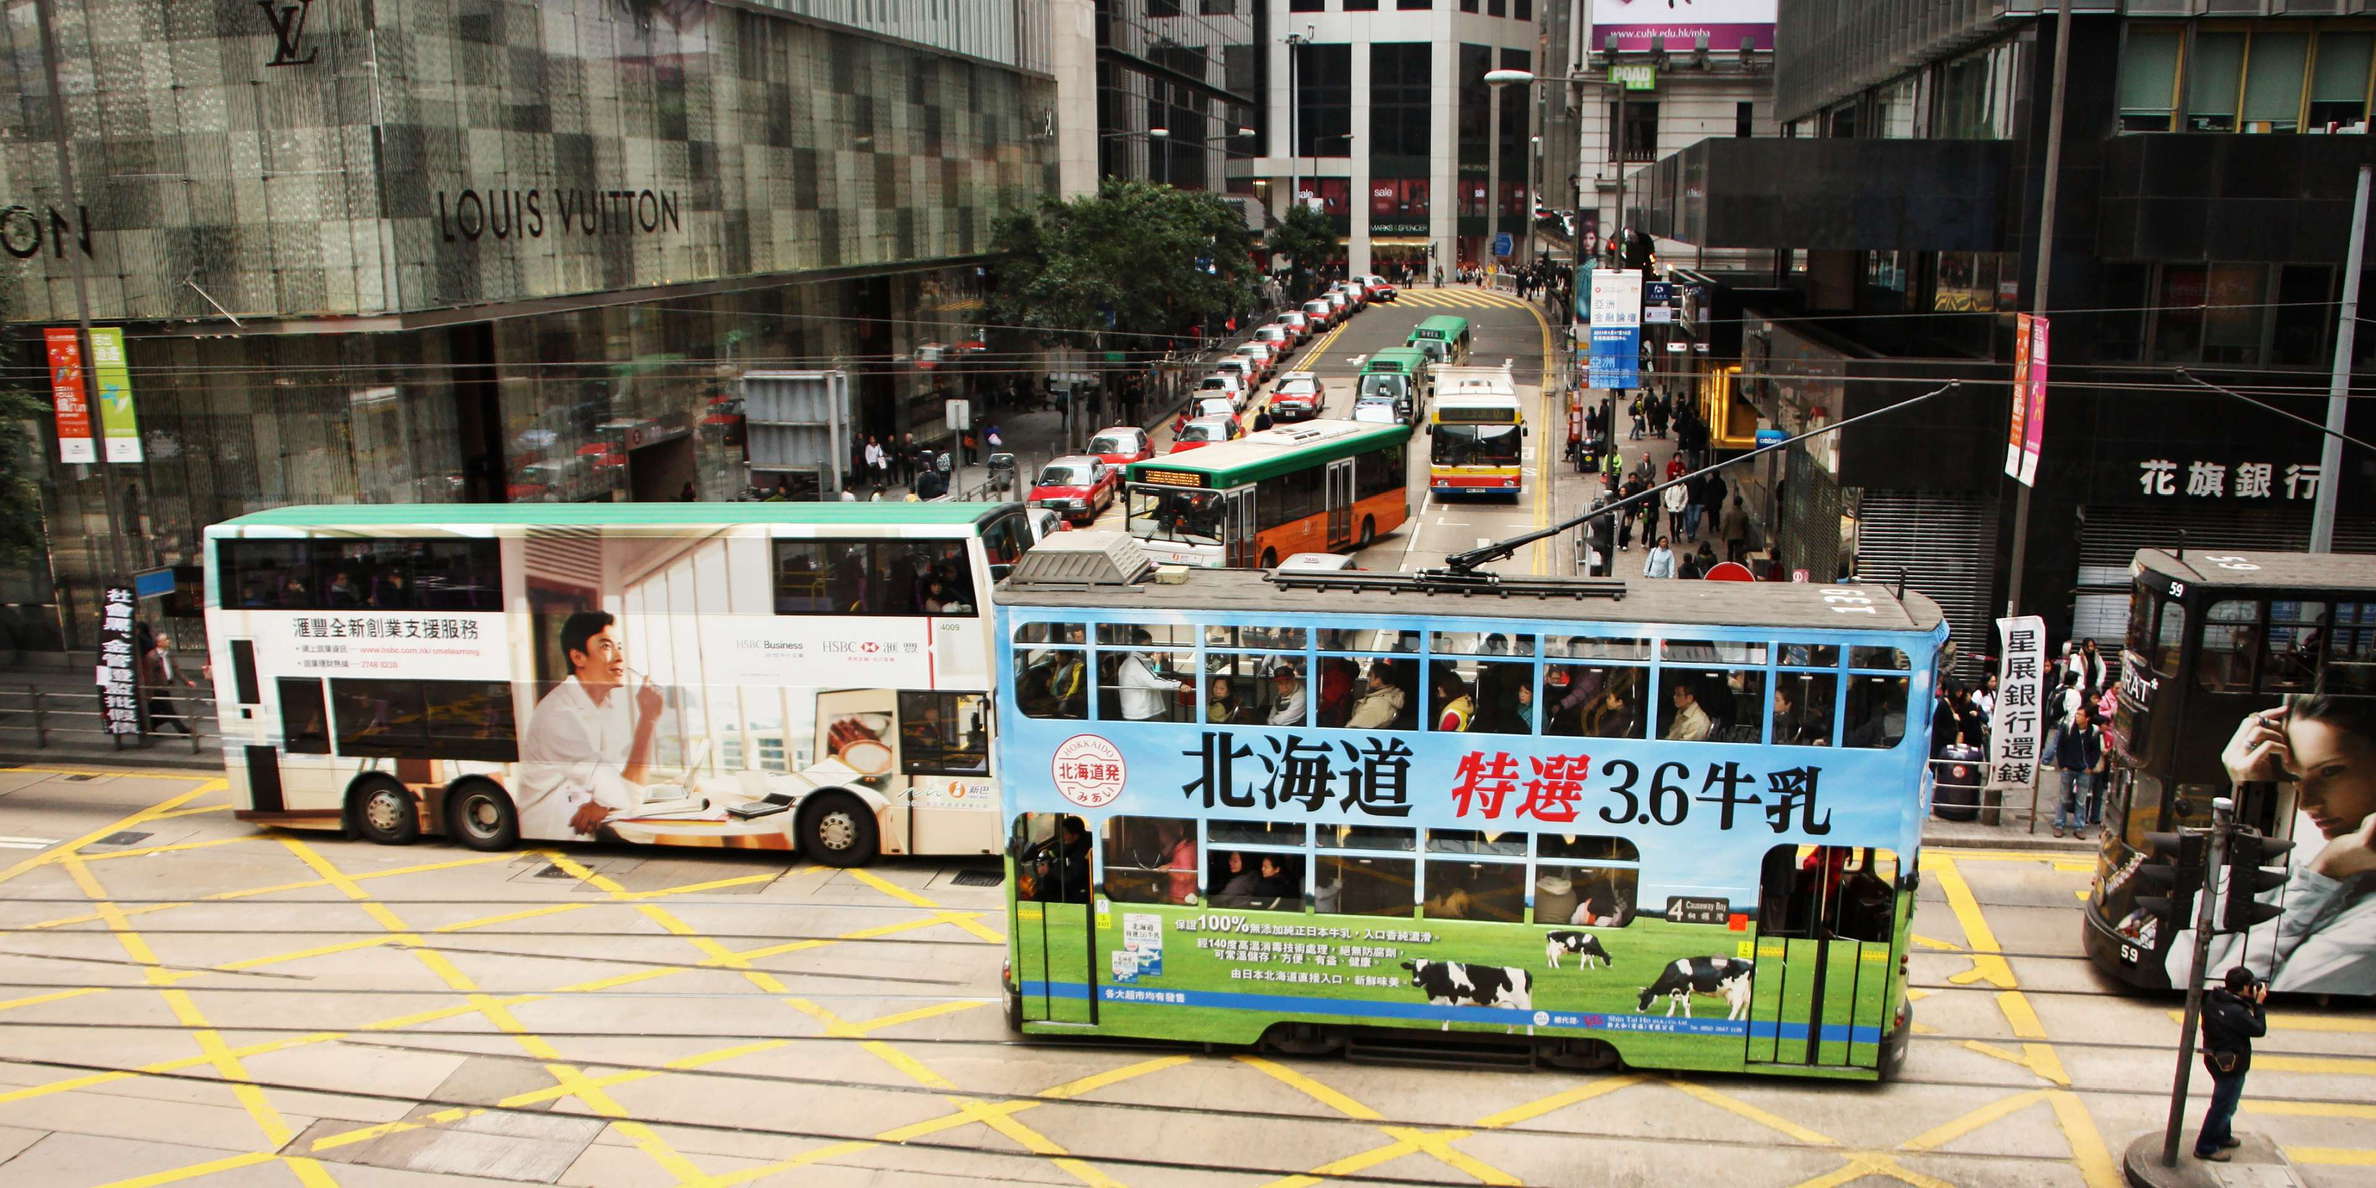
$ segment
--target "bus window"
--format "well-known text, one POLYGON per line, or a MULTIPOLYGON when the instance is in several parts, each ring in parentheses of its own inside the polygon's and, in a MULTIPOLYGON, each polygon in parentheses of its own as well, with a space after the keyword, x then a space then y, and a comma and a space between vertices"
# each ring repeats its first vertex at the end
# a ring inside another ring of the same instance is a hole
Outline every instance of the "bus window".
POLYGON ((1321 826, 1320 847, 1326 849, 1353 849, 1409 852, 1417 847, 1417 834, 1415 829, 1364 825, 1321 826))
POLYGON ((1427 719, 1430 729, 1441 732, 1466 732, 1476 728, 1475 693, 1473 679, 1476 674, 1475 665, 1468 666, 1466 670, 1450 661, 1437 661, 1430 669, 1427 679, 1427 719))
POLYGON ((871 548, 878 578, 870 591, 867 613, 879 615, 972 615, 977 606, 966 541, 943 539, 872 542, 871 548))
POLYGON ((2213 604, 2206 609, 2205 628, 2197 670, 2203 687, 2212 691, 2249 691, 2253 688, 2255 655, 2260 634, 2258 602, 2231 599, 2213 604))
POLYGON ((1194 904, 1200 873, 1196 842, 1196 821, 1182 818, 1118 817, 1106 821, 1103 865, 1105 893, 1117 902, 1194 904))
MULTIPOLYGON (((1379 657, 1362 662, 1349 657, 1342 660, 1361 664, 1363 676, 1348 695, 1351 704, 1343 724, 1346 729, 1367 730, 1410 730, 1416 727, 1419 711, 1418 668, 1416 659, 1379 657)), ((1338 658, 1323 658, 1324 676, 1330 675, 1327 667, 1338 658)), ((1342 676, 1342 664, 1337 664, 1335 675, 1342 676)))
POLYGON ((1213 906, 1278 911, 1302 911, 1303 901, 1303 855, 1298 854, 1230 848, 1219 850, 1210 856, 1206 874, 1207 902, 1213 906))
POLYGON ((1583 706, 1579 723, 1584 737, 1643 739, 1648 717, 1644 710, 1648 684, 1641 668, 1606 669, 1606 678, 1599 693, 1583 706))
MULTIPOLYGON (((823 543, 809 541, 775 541, 774 546, 774 588, 775 612, 780 615, 833 613, 836 609, 834 596, 829 596, 823 543)), ((854 569, 843 575, 842 586, 835 593, 855 603, 861 596, 858 588, 863 582, 862 572, 854 569)))
MULTIPOLYGON (((984 528, 982 537, 986 561, 992 567, 1012 566, 1031 545, 1027 518, 1019 512, 998 517, 984 528)), ((994 578, 1004 575, 994 568, 993 573, 994 578)))
POLYGON ((1551 662, 1545 665, 1540 701, 1539 723, 1544 734, 1574 738, 1585 735, 1585 714, 1597 704, 1613 673, 1623 671, 1600 666, 1551 662))
POLYGON ((1091 847, 1086 825, 1079 816, 1033 813, 1016 816, 1011 843, 1018 899, 1031 901, 1085 903, 1090 901, 1091 873, 1091 847))
POLYGON ((1409 918, 1414 913, 1415 865, 1412 860, 1341 855, 1320 855, 1316 862, 1315 909, 1323 913, 1409 918))
POLYGON ((1130 534, 1144 539, 1188 543, 1216 544, 1222 540, 1222 492, 1203 490, 1179 490, 1135 484, 1128 489, 1127 522, 1130 534))
POLYGON ((2337 603, 2335 607, 2334 629, 2328 647, 2328 658, 2320 683, 2320 691, 2331 694, 2366 695, 2376 692, 2376 603, 2337 603))
POLYGON ((1894 854, 1869 848, 1783 845, 1770 848, 1762 865, 1758 929, 1761 936, 1889 942, 1894 931, 1897 861, 1894 854))
POLYGON ((501 682, 388 680, 364 678, 333 678, 330 688, 339 754, 352 757, 413 758, 510 762, 518 760, 510 684, 501 682))
POLYGON ((1661 642, 1661 658, 1670 663, 1720 665, 1763 665, 1767 662, 1768 644, 1755 641, 1685 640, 1672 639, 1661 642))
POLYGON ((1204 643, 1208 648, 1263 650, 1285 650, 1300 651, 1304 648, 1305 634, 1303 628, 1216 626, 1207 626, 1204 631, 1204 643))
POLYGON ((1543 863, 1537 866, 1533 920, 1538 924, 1560 924, 1591 927, 1623 927, 1631 923, 1638 911, 1638 871, 1628 868, 1543 863))
POLYGON ((1084 626, 1072 623, 1025 623, 1016 630, 1018 659, 1015 668, 1015 695, 1018 708, 1029 717, 1082 720, 1087 714, 1086 650, 1082 646, 1084 626), (1026 643, 1042 645, 1025 650, 1026 643))
POLYGON ((1191 628, 1165 624, 1101 624, 1096 659, 1099 690, 1097 717, 1107 720, 1148 721, 1187 721, 1186 699, 1195 695, 1195 660, 1192 651, 1167 651, 1162 645, 1177 643, 1184 645, 1194 636, 1191 628))
POLYGON ((1514 833, 1488 833, 1476 830, 1450 830, 1428 829, 1426 833, 1426 847, 1429 852, 1525 856, 1527 843, 1525 835, 1514 833))
POLYGON ((1761 670, 1739 669, 1691 669, 1669 668, 1662 673, 1661 682, 1670 695, 1661 713, 1661 737, 1689 741, 1755 743, 1761 740, 1765 710, 1765 673, 1761 670), (1688 689, 1697 717, 1672 693, 1688 689))
MULTIPOLYGON (((2280 692, 2297 692, 2315 689, 2322 662, 2329 611, 2326 603, 2278 601, 2270 603, 2266 662, 2264 666, 2264 689, 2280 692)), ((2157 640, 2155 670, 2163 671, 2162 649, 2166 647, 2168 670, 2174 673, 2182 640, 2172 639, 2165 642, 2157 640)), ((2165 609, 2162 635, 2171 635, 2174 620, 2177 634, 2183 636, 2183 608, 2172 603, 2165 609)))
POLYGON ((1837 677, 1825 674, 1783 672, 1778 675, 1772 706, 1772 743, 1779 745, 1828 746, 1832 739, 1837 677))
POLYGON ((1239 653, 1207 652, 1205 658, 1206 680, 1204 721, 1216 724, 1224 723, 1289 727, 1309 724, 1310 708, 1303 660, 1299 657, 1239 653))
POLYGON ((903 774, 982 774, 988 772, 988 706, 982 693, 903 692, 898 693, 901 741, 901 763, 903 774))
POLYGON ((1482 662, 1476 665, 1472 694, 1476 709, 1470 729, 1477 732, 1524 735, 1533 733, 1538 719, 1534 664, 1482 662))
POLYGON ((1856 748, 1883 749, 1894 747, 1904 736, 1906 727, 1908 682, 1905 678, 1858 675, 1850 678, 1846 701, 1843 746, 1856 748))
POLYGON ((1582 659, 1646 661, 1649 657, 1649 644, 1647 640, 1635 638, 1569 636, 1563 642, 1555 641, 1548 650, 1551 655, 1582 659))
POLYGON ((1906 653, 1897 647, 1851 645, 1849 661, 1851 668, 1902 671, 1907 670, 1909 665, 1906 653))
POLYGON ((1838 668, 1840 658, 1838 645, 1816 645, 1787 642, 1779 645, 1778 663, 1785 667, 1814 668, 1838 668))
POLYGON ((1422 915, 1431 918, 1523 922, 1526 866, 1516 863, 1492 863, 1431 859, 1426 864, 1426 897, 1422 905, 1422 915))
POLYGON ((289 754, 331 754, 328 718, 322 680, 318 678, 278 678, 276 682, 282 717, 283 750, 289 754))
MULTIPOLYGON (((2157 631, 2152 648, 2148 655, 2149 666, 2157 673, 2165 677, 2173 677, 2177 674, 2180 655, 2186 631, 2186 614, 2182 604, 2175 602, 2164 602, 2161 607, 2157 631)), ((2273 623, 2270 652, 2272 665, 2276 664, 2277 640, 2273 623)))
POLYGON ((1500 632, 1434 632, 1431 641, 1431 650, 1439 655, 1508 656, 1531 657, 1535 652, 1534 636, 1527 634, 1508 634, 1500 632))

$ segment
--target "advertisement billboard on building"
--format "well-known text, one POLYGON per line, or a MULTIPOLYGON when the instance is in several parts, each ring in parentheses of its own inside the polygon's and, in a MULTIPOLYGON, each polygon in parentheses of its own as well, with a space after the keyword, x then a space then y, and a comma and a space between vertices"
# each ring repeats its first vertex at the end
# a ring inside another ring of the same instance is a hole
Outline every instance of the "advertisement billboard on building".
POLYGON ((1671 52, 1693 50, 1704 35, 1710 50, 1731 51, 1747 46, 1770 51, 1773 47, 1777 0, 1684 0, 1679 4, 1666 0, 1592 0, 1593 47, 1623 50, 1648 50, 1662 45, 1671 52))

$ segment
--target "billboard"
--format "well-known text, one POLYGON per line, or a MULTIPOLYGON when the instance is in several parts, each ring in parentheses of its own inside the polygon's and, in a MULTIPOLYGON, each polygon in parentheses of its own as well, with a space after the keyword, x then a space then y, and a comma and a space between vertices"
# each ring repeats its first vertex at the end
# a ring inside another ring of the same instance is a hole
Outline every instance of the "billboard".
POLYGON ((1705 36, 1710 50, 1727 51, 1737 50, 1746 42, 1759 49, 1772 50, 1778 0, 1592 0, 1593 47, 1626 50, 1648 50, 1662 43, 1669 52, 1693 50, 1698 37, 1705 36))

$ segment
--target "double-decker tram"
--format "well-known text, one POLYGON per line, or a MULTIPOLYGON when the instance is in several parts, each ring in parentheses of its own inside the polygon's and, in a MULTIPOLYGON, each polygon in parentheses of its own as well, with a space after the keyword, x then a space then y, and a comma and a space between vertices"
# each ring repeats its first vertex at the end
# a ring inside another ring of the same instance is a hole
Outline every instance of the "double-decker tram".
POLYGON ((1924 720, 1945 623, 1932 601, 1878 586, 1154 570, 1127 537, 1072 533, 1035 548, 999 588, 1000 720, 1009 827, 1009 1019, 1026 1034, 1146 1037, 1323 1052, 1339 1044, 1528 1046, 1543 1061, 1876 1079, 1896 1063, 1910 1032, 1904 965, 1927 783, 1924 720))
MULTIPOLYGON (((2209 978, 2242 963, 2279 991, 2362 996, 2376 994, 2376 856, 2369 837, 2376 822, 2376 558, 2359 555, 2140 550, 2132 563, 2131 603, 2115 711, 2106 731, 2109 760, 2102 847, 2083 931, 2094 964, 2131 985, 2182 988, 2192 964, 2197 902, 2205 872, 2181 872, 2176 891, 2139 885, 2138 873, 2169 834, 2212 825, 2214 797, 2234 796, 2238 824, 2292 847, 2259 869, 2267 919, 2214 933, 2205 970, 2209 978)), ((2207 873, 2215 895, 2242 868, 2207 873)))
POLYGON ((986 592, 1030 543, 1027 513, 1018 503, 287 506, 208 527, 207 622, 228 774, 238 818, 276 825, 348 829, 387 844, 438 832, 478 850, 570 839, 803 851, 817 861, 849 866, 881 853, 993 853, 1001 832, 990 749, 992 660, 986 592))

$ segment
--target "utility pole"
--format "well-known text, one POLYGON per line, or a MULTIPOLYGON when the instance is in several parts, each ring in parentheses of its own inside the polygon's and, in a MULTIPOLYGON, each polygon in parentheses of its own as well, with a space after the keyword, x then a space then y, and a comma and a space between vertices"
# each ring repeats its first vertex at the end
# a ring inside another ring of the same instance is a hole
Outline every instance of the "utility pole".
POLYGON ((2176 1167, 2204 993, 2205 969, 2217 907, 2218 878, 2224 867, 2226 852, 2234 826, 2234 800, 2225 796, 2213 799, 2214 822, 2209 839, 2202 886, 2198 894, 2194 942, 2181 1037, 2161 1157, 2163 1167, 2176 1167))
POLYGON ((2314 503, 2309 551, 2316 553, 2332 552, 2336 507, 2351 366, 2355 342, 2361 268, 2370 203, 2371 175, 2376 166, 2362 164, 2358 170, 2352 223, 2344 265, 2344 278, 2330 385, 2316 499, 2314 503))
MULTIPOLYGON (((2059 180, 2059 166, 2064 133, 2066 88, 2071 26, 2071 0, 2059 0, 2048 128, 2034 290, 2030 307, 2035 315, 2044 316, 2048 312, 2059 180)), ((2028 537, 2028 526, 2032 489, 2030 484, 2015 480, 2016 504, 2006 617, 2020 616, 2028 537)), ((2015 390, 2012 397, 2016 401, 2025 400, 2026 394, 2015 390)))
POLYGON ((1298 116, 1300 105, 1300 95, 1297 78, 1299 50, 1308 40, 1303 34, 1290 33, 1285 37, 1288 61, 1288 136, 1287 153, 1290 165, 1288 200, 1291 208, 1301 206, 1300 185, 1300 165, 1301 153, 1298 132, 1298 116))

